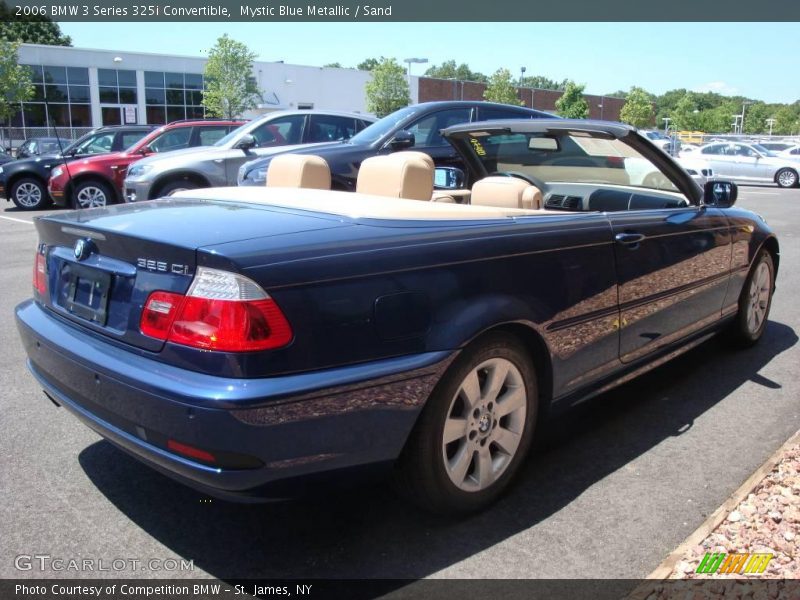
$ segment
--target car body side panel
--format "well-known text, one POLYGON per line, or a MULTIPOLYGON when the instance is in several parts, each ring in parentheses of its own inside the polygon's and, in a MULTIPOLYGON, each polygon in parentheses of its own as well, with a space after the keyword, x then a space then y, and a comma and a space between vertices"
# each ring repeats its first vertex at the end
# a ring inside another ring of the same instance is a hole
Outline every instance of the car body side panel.
POLYGON ((719 319, 728 283, 731 260, 731 243, 727 220, 718 209, 691 206, 683 208, 616 212, 609 215, 615 234, 639 233, 646 237, 638 244, 616 244, 615 253, 619 275, 621 320, 620 355, 623 362, 631 362, 719 319))

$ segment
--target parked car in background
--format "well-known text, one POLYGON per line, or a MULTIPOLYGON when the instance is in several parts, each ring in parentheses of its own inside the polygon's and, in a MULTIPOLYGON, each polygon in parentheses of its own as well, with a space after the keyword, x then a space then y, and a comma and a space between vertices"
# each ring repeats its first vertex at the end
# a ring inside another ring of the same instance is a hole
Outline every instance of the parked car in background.
POLYGON ((800 145, 793 145, 781 151, 776 153, 777 157, 789 159, 793 161, 800 161, 800 145))
POLYGON ((0 147, 0 165, 4 164, 13 160, 15 159, 4 149, 5 148, 0 147))
POLYGON ((48 185, 50 196, 57 205, 78 208, 88 208, 120 202, 123 197, 123 184, 129 165, 147 156, 188 148, 211 146, 231 132, 244 124, 243 120, 186 120, 171 123, 151 132, 123 152, 93 156, 54 167, 48 185))
MULTIPOLYGON (((712 181, 702 191, 672 159, 626 125, 581 120, 521 119, 457 125, 443 132, 461 155, 471 189, 471 205, 431 201, 436 173, 428 158, 416 151, 366 158, 358 175, 370 193, 284 187, 216 188, 185 191, 163 201, 59 213, 38 219, 32 298, 16 307, 16 320, 32 373, 53 404, 64 407, 105 438, 156 469, 211 495, 249 502, 264 498, 287 498, 308 488, 381 473, 396 476, 399 490, 424 507, 451 516, 480 510, 496 500, 520 470, 542 416, 562 411, 662 364, 725 329, 740 347, 756 344, 766 329, 780 254, 776 236, 757 214, 735 207, 736 184, 712 181), (672 191, 632 185, 622 156, 647 161, 674 185, 672 191)), ((314 185, 327 171, 317 156, 295 155, 272 163, 281 180, 302 183, 307 166, 316 169, 314 185)))
POLYGON ((252 121, 232 132, 209 148, 196 148, 145 158, 129 169, 124 185, 125 201, 132 202, 167 196, 177 191, 189 189, 235 185, 238 169, 245 162, 262 155, 277 146, 296 146, 302 144, 316 144, 349 138, 374 121, 373 117, 361 114, 316 110, 275 111, 252 121))
POLYGON ((55 153, 10 162, 0 167, 0 197, 6 197, 22 210, 33 210, 43 208, 49 205, 51 201, 47 191, 47 183, 54 168, 69 161, 92 155, 121 151, 131 146, 152 130, 153 126, 141 125, 102 127, 94 130, 82 137, 64 150, 63 154, 55 153))
POLYGON ((16 158, 20 159, 42 155, 58 153, 63 149, 73 143, 73 140, 68 138, 44 137, 26 139, 16 150, 16 158))
POLYGON ((757 142, 761 147, 775 153, 780 153, 795 146, 797 144, 794 142, 785 142, 783 141, 779 142, 765 141, 763 142, 757 142))
POLYGON ((798 163, 789 158, 776 155, 757 144, 752 144, 736 142, 721 142, 705 145, 694 153, 692 157, 701 158, 709 163, 713 169, 716 177, 723 179, 728 179, 741 183, 776 183, 779 187, 790 188, 798 185, 798 163))
POLYGON ((678 156, 682 146, 681 140, 677 138, 671 138, 664 133, 658 130, 639 130, 640 134, 646 137, 662 150, 667 153, 674 156, 678 156))
POLYGON ((254 185, 264 185, 267 169, 272 157, 277 154, 287 152, 313 154, 323 157, 328 163, 332 173, 334 190, 354 191, 360 163, 370 156, 389 154, 401 150, 413 149, 428 154, 437 166, 463 166, 462 160, 441 134, 441 130, 454 124, 495 119, 525 119, 553 117, 547 113, 522 107, 474 101, 439 101, 417 104, 403 108, 385 117, 350 139, 343 142, 299 150, 273 150, 265 157, 247 162, 239 171, 238 184, 243 186, 254 185))

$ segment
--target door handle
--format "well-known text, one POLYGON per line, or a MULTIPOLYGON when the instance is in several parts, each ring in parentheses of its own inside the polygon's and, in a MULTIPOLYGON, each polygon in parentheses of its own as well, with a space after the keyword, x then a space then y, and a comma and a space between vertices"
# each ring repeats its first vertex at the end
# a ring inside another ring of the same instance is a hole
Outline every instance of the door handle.
POLYGON ((645 239, 646 235, 639 233, 625 232, 616 234, 614 238, 617 243, 622 244, 628 246, 633 246, 638 244, 645 239))

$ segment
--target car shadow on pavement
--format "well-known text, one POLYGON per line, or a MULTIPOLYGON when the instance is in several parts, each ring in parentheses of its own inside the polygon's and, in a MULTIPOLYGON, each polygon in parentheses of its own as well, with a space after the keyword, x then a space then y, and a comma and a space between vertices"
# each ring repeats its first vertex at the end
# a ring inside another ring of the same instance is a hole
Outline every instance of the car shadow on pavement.
POLYGON ((761 343, 747 351, 732 351, 715 338, 655 371, 550 420, 510 491, 493 507, 468 519, 456 520, 423 513, 397 497, 387 484, 379 484, 336 494, 322 488, 313 498, 265 505, 238 505, 209 499, 155 472, 103 441, 88 446, 80 455, 80 463, 90 480, 123 514, 177 555, 194 561, 195 566, 220 579, 249 578, 420 578, 451 566, 545 520, 583 494, 591 486, 668 439, 685 433, 696 419, 749 380, 769 388, 781 385, 757 373, 776 356, 797 344, 798 337, 788 325, 770 322, 761 343))

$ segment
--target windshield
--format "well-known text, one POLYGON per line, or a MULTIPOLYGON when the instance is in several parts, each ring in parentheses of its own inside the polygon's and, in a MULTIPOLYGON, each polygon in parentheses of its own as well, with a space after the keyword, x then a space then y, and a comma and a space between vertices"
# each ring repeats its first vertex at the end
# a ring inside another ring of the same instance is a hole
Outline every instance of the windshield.
POLYGON ((604 139, 574 132, 536 133, 493 133, 484 131, 468 134, 467 139, 470 151, 474 158, 482 163, 488 173, 503 172, 516 172, 544 182, 592 183, 630 186, 669 191, 678 191, 669 179, 652 163, 635 149, 618 139, 604 139))
POLYGON ((255 121, 251 121, 233 130, 213 144, 214 147, 225 147, 242 133, 246 131, 255 124, 255 121))
POLYGON ((355 144, 369 144, 374 142, 381 138, 394 129, 400 123, 422 110, 417 106, 410 106, 398 110, 377 121, 360 132, 348 141, 355 144))
POLYGON ((777 155, 773 152, 764 147, 759 144, 753 144, 752 147, 764 155, 769 156, 775 156, 777 155))

